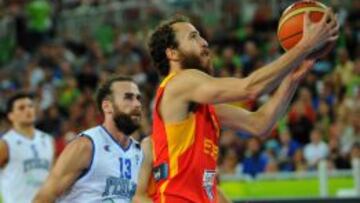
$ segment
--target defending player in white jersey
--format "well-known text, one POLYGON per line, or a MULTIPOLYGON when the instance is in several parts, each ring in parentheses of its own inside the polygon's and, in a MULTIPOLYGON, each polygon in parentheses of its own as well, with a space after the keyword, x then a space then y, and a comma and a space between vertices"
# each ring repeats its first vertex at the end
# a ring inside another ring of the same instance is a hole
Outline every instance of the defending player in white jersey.
POLYGON ((35 203, 49 203, 53 202, 70 203, 97 203, 101 202, 122 203, 126 203, 130 202, 136 190, 137 176, 142 160, 143 155, 139 144, 129 136, 140 126, 141 110, 140 93, 138 87, 130 78, 122 77, 116 77, 106 82, 99 88, 97 96, 97 103, 104 116, 104 120, 103 124, 85 131, 67 146, 59 158, 46 182, 35 198, 35 203))
POLYGON ((4 203, 30 203, 34 196, 44 182, 48 174, 54 158, 54 146, 53 139, 47 134, 36 129, 34 125, 35 119, 35 109, 33 100, 31 95, 23 92, 19 92, 15 94, 8 100, 6 109, 7 117, 13 127, 0 138, 0 172, 1 192, 4 203))

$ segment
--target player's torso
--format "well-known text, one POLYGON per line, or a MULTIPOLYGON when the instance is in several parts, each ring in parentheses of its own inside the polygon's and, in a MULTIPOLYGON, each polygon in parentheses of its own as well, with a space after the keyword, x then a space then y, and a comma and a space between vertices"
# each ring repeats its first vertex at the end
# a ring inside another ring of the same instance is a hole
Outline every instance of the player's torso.
POLYGON ((138 173, 143 156, 138 143, 131 139, 130 145, 126 148, 121 147, 102 126, 98 126, 83 133, 83 136, 89 136, 93 143, 93 157, 89 170, 82 175, 67 194, 61 198, 59 202, 120 202, 118 203, 129 202, 135 193, 137 181, 138 173))
POLYGON ((6 166, 1 172, 1 186, 4 200, 11 202, 15 197, 16 202, 30 202, 35 193, 44 182, 48 174, 53 161, 53 157, 54 151, 52 138, 44 133, 36 130, 34 137, 30 139, 19 134, 13 130, 12 130, 5 134, 3 138, 7 143, 9 151, 9 160, 6 166))
POLYGON ((160 102, 163 90, 159 89, 156 100, 156 109, 154 115, 153 135, 152 136, 155 154, 154 167, 154 176, 157 181, 156 185, 157 191, 154 199, 158 202, 164 201, 165 202, 212 202, 215 198, 216 194, 215 187, 215 173, 218 151, 218 144, 219 128, 216 116, 212 106, 199 104, 194 107, 188 118, 180 122, 169 124, 163 122, 158 112, 160 102))

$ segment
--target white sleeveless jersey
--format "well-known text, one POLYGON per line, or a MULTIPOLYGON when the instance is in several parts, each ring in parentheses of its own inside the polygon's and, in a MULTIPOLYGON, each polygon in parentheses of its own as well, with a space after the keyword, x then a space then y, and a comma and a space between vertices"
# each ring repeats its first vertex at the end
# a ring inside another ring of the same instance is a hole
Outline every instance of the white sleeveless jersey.
POLYGON ((0 170, 1 194, 2 192, 3 203, 30 203, 47 177, 53 161, 54 149, 53 139, 47 134, 38 130, 35 130, 35 136, 31 139, 26 137, 13 130, 11 130, 4 134, 2 138, 7 144, 9 152, 9 157, 8 162, 4 168, 0 170))
POLYGON ((81 133, 80 136, 87 136, 92 142, 93 147, 91 165, 83 173, 71 188, 61 197, 57 201, 57 203, 97 203, 101 202, 106 203, 130 203, 136 189, 138 174, 141 164, 143 156, 139 143, 130 137, 130 144, 125 150, 117 143, 109 132, 102 126, 97 126, 81 133))

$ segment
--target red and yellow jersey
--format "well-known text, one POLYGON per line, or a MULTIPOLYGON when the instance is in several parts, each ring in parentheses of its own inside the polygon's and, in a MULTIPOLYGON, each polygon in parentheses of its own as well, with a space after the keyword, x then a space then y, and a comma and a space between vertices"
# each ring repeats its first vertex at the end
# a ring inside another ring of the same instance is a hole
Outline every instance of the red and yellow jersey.
POLYGON ((213 106, 206 104, 198 104, 185 120, 175 123, 165 123, 162 119, 159 112, 159 105, 168 81, 175 75, 170 73, 162 82, 157 92, 153 117, 153 131, 152 136, 154 154, 153 165, 153 170, 155 182, 155 194, 151 195, 155 203, 187 203, 191 202, 200 203, 209 203, 217 202, 216 181, 216 166, 219 149, 218 147, 219 125, 213 106))

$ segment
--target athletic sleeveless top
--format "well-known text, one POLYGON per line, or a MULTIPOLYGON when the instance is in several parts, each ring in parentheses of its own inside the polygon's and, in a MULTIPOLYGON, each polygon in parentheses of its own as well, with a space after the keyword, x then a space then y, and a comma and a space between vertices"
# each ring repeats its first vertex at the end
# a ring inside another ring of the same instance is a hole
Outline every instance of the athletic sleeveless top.
POLYGON ((175 123, 166 123, 161 119, 159 106, 165 89, 167 84, 176 74, 169 74, 162 82, 157 91, 153 116, 153 132, 151 136, 153 143, 154 156, 153 165, 153 174, 155 181, 155 194, 151 195, 154 202, 169 203, 181 203, 185 202, 208 203, 217 201, 216 182, 216 169, 218 153, 219 123, 213 106, 208 104, 196 104, 196 106, 185 120, 175 123))
POLYGON ((54 149, 53 138, 49 135, 39 130, 35 130, 33 139, 31 139, 22 135, 13 129, 7 132, 2 138, 7 144, 9 152, 9 158, 8 162, 4 168, 0 170, 0 185, 3 201, 3 203, 30 203, 48 176, 50 168, 53 162, 54 156, 54 149))
POLYGON ((100 203, 130 203, 135 192, 137 184, 138 176, 143 156, 139 143, 130 137, 130 144, 124 149, 103 126, 97 126, 80 133, 81 136, 85 136, 91 140, 93 146, 92 155, 92 159, 89 167, 66 193, 57 200, 57 203, 100 203))

